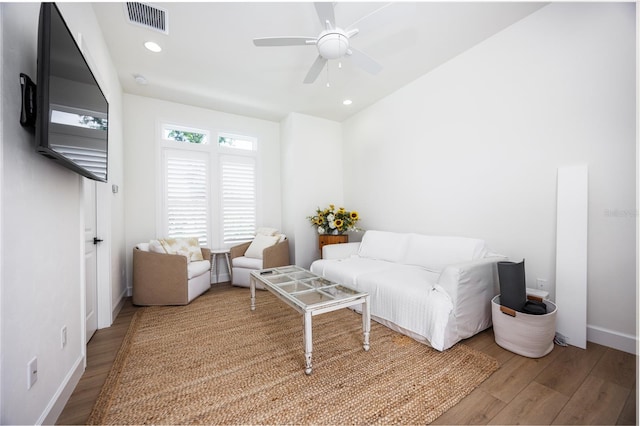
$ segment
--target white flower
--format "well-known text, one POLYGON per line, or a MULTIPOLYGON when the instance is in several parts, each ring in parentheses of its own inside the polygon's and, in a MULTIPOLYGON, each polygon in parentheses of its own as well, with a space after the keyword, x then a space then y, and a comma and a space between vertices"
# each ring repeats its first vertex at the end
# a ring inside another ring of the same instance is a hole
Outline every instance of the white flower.
POLYGON ((329 226, 331 229, 335 229, 336 228, 335 221, 334 222, 333 220, 329 222, 329 226))
POLYGON ((319 234, 323 234, 325 233, 325 229, 321 226, 320 225, 317 229, 317 231, 319 234))
POLYGON ((328 222, 333 222, 335 218, 334 214, 328 214, 326 218, 328 222))

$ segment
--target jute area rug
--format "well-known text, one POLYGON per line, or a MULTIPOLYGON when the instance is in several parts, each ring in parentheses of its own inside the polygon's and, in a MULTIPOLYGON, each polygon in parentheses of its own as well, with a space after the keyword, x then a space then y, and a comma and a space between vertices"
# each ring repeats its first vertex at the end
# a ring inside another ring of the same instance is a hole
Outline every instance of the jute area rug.
POLYGON ((370 352, 365 352, 362 347, 361 316, 347 309, 315 316, 313 326, 313 374, 305 376, 302 330, 302 316, 266 291, 257 291, 256 311, 250 312, 249 289, 228 287, 207 292, 185 307, 148 307, 137 311, 110 373, 90 415, 88 424, 423 424, 431 422, 466 396, 498 368, 497 360, 461 344, 441 353, 372 321, 370 352))

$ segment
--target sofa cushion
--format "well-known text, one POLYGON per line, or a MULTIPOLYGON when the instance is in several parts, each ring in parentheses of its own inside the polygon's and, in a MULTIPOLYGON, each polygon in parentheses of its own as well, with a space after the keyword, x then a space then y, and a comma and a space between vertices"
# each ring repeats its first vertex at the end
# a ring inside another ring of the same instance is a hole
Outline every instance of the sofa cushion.
POLYGON ((245 252, 244 256, 249 258, 262 259, 263 257, 263 250, 278 243, 280 235, 273 236, 269 236, 261 234, 257 234, 252 242, 245 252))
POLYGON ((191 279, 200 275, 210 270, 210 264, 209 260, 203 260, 199 261, 193 261, 189 263, 187 267, 188 279, 191 279))
POLYGON ((311 267, 311 272, 324 277, 332 281, 357 289, 357 278, 365 273, 378 273, 382 271, 400 266, 394 263, 355 256, 345 260, 336 260, 322 259, 314 261, 311 267))
POLYGON ((263 269, 263 259, 250 258, 245 256, 240 256, 232 259, 232 266, 234 267, 250 269, 258 270, 259 269, 263 269))
POLYGON ((450 236, 431 236, 416 234, 410 234, 405 257, 402 263, 413 265, 421 266, 432 272, 441 272, 446 266, 478 259, 485 257, 487 254, 487 249, 483 240, 470 238, 450 236))
POLYGON ((360 257, 372 259, 383 260, 390 262, 401 263, 405 255, 409 239, 409 234, 381 231, 367 231, 364 235, 358 253, 360 257))

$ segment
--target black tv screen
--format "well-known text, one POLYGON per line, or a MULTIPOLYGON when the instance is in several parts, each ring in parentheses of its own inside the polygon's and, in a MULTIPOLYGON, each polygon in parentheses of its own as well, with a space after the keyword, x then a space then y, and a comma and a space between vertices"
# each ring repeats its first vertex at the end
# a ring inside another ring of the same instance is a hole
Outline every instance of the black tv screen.
POLYGON ((108 160, 108 103, 89 66, 56 5, 52 3, 43 3, 40 12, 38 40, 37 91, 36 147, 39 153, 88 178, 103 182, 107 182, 108 160))

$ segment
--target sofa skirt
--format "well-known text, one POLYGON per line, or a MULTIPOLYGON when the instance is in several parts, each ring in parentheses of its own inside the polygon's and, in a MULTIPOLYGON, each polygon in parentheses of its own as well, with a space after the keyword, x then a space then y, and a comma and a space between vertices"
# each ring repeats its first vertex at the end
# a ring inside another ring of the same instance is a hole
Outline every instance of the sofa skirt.
POLYGON ((492 298, 492 317, 495 340, 498 345, 505 349, 520 355, 531 358, 540 358, 553 351, 556 326, 557 305, 547 300, 543 301, 547 306, 547 313, 542 315, 533 315, 515 311, 515 316, 503 313, 500 309, 500 295, 492 298))

